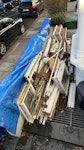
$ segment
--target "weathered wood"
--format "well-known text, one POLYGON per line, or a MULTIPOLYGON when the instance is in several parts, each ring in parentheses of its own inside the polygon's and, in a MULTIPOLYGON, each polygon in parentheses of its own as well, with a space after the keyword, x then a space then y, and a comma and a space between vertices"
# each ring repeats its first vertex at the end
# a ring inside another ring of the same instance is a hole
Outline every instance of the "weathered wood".
POLYGON ((56 37, 58 40, 59 41, 63 40, 62 39, 61 32, 62 34, 63 27, 64 26, 61 25, 57 26, 56 33, 56 37))
POLYGON ((46 122, 48 118, 49 117, 45 114, 43 118, 42 126, 43 124, 44 126, 46 122))
POLYGON ((56 56, 55 60, 51 74, 47 85, 46 88, 44 95, 46 96, 47 94, 48 89, 51 82, 52 77, 55 70, 55 68, 57 63, 59 52, 63 49, 59 50, 56 54, 56 56))
POLYGON ((43 111, 39 117, 39 124, 42 124, 44 116, 44 115, 43 111))
POLYGON ((53 44, 50 50, 50 54, 53 54, 51 55, 55 54, 58 49, 59 46, 59 42, 55 42, 55 44, 53 44))
POLYGON ((39 64, 40 58, 41 60, 42 53, 40 52, 34 59, 31 64, 24 76, 26 78, 27 82, 31 82, 30 81, 35 71, 37 71, 37 69, 39 64))
POLYGON ((67 68, 64 62, 65 61, 61 61, 61 63, 56 77, 55 80, 54 80, 59 89, 61 93, 67 95, 68 91, 69 83, 69 73, 67 68))
POLYGON ((22 130, 24 123, 25 119, 23 115, 22 114, 21 112, 20 115, 19 115, 17 124, 16 131, 16 136, 19 137, 21 136, 22 130))
POLYGON ((73 110, 75 107, 75 102, 76 88, 76 83, 75 82, 71 82, 70 85, 68 99, 67 106, 69 110, 73 110))
MULTIPOLYGON (((50 84, 46 94, 47 97, 49 97, 52 93, 54 89, 54 84, 50 84)), ((45 94, 44 92, 44 96, 45 98, 45 94)), ((47 84, 46 85, 47 87, 47 84)))
POLYGON ((31 110, 29 109, 30 101, 31 100, 35 93, 35 90, 30 82, 29 84, 26 83, 24 87, 23 88, 23 89, 20 94, 23 96, 21 97, 19 96, 16 102, 17 105, 19 109, 25 118, 28 122, 33 123, 34 120, 31 113, 31 110), (19 99, 20 98, 22 99, 19 99))
POLYGON ((50 76, 50 72, 46 73, 41 71, 39 73, 35 72, 35 76, 38 77, 42 77, 47 80, 49 80, 50 76))
POLYGON ((54 81, 57 75, 60 65, 60 59, 58 57, 57 63, 57 67, 56 65, 55 72, 53 77, 53 81, 54 81))
POLYGON ((52 120, 54 116, 56 109, 55 111, 57 103, 58 102, 60 93, 58 89, 53 105, 50 113, 49 117, 48 115, 48 120, 52 120))
POLYGON ((67 38, 67 28, 65 28, 67 27, 63 28, 62 34, 62 38, 65 42, 67 38))
POLYGON ((51 110, 53 106, 53 104, 55 100, 58 90, 57 86, 55 84, 54 89, 52 93, 46 103, 47 107, 48 108, 44 108, 43 112, 49 115, 50 115, 51 110))
POLYGON ((43 54, 43 57, 47 57, 50 49, 51 41, 52 39, 53 38, 49 37, 45 50, 43 54))

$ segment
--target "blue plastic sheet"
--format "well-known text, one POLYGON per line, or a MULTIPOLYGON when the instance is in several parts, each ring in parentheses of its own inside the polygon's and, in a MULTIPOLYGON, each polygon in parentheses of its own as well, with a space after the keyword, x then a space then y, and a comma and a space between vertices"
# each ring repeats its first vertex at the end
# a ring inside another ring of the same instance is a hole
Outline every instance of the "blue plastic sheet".
POLYGON ((45 18, 39 30, 38 34, 34 35, 28 42, 23 52, 23 53, 18 61, 10 74, 3 79, 0 83, 0 128, 0 140, 8 131, 11 134, 16 135, 16 130, 18 119, 20 113, 16 104, 15 103, 16 100, 22 88, 25 81, 24 76, 25 72, 26 72, 35 56, 41 51, 44 43, 46 39, 46 37, 49 31, 49 27, 50 21, 48 18, 45 18))

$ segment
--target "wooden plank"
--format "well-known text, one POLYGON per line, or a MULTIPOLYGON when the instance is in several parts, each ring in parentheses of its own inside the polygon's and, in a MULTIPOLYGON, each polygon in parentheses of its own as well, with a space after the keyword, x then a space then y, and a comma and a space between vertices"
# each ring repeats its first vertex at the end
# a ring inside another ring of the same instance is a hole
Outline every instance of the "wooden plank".
POLYGON ((30 111, 29 106, 30 104, 29 103, 33 96, 34 96, 35 92, 35 90, 31 83, 27 84, 25 84, 25 88, 24 86, 21 94, 22 95, 21 100, 20 98, 19 100, 20 96, 19 97, 17 101, 16 102, 17 105, 19 109, 25 118, 28 122, 33 123, 34 120, 30 111))
POLYGON ((69 93, 68 99, 67 106, 69 110, 73 110, 75 107, 75 102, 76 88, 76 83, 75 82, 71 82, 70 84, 69 93))
POLYGON ((47 57, 50 49, 51 41, 52 39, 53 38, 49 37, 45 50, 43 54, 43 57, 47 57))
POLYGON ((60 59, 58 57, 57 65, 55 69, 54 76, 53 77, 53 81, 55 81, 57 75, 60 65, 60 59))
POLYGON ((47 107, 48 108, 44 108, 43 112, 49 115, 50 115, 51 110, 56 97, 58 90, 57 86, 55 84, 54 89, 52 93, 46 103, 47 107))
POLYGON ((67 28, 65 28, 67 27, 63 28, 62 34, 62 38, 65 42, 67 38, 67 28))
POLYGON ((61 42, 62 38, 61 34, 63 27, 62 25, 58 25, 58 26, 56 30, 56 37, 59 42, 60 40, 61 42))
POLYGON ((45 114, 43 118, 42 126, 43 124, 44 126, 46 122, 48 118, 49 117, 45 114))
POLYGON ((57 103, 58 102, 60 93, 58 89, 58 91, 56 95, 55 100, 52 107, 50 114, 48 117, 48 120, 52 120, 54 116, 56 110, 55 110, 57 103))
POLYGON ((38 77, 42 77, 46 80, 49 80, 50 76, 50 72, 46 73, 42 71, 38 72, 40 73, 35 72, 35 76, 38 77))
POLYGON ((52 55, 56 53, 59 47, 59 42, 55 42, 55 44, 53 44, 50 50, 50 54, 52 55))
POLYGON ((16 136, 19 137, 21 136, 22 130, 24 123, 25 119, 23 115, 22 114, 21 112, 20 115, 19 115, 17 124, 16 131, 16 136))
POLYGON ((53 74, 54 73, 57 62, 59 53, 61 50, 60 50, 56 53, 56 56, 55 60, 51 74, 47 85, 46 88, 44 95, 45 97, 47 94, 47 93, 49 86, 50 85, 53 74))
POLYGON ((64 62, 65 61, 61 61, 61 63, 56 77, 55 80, 54 80, 59 89, 61 93, 67 95, 68 94, 69 80, 69 73, 67 68, 64 62))
POLYGON ((31 82, 30 81, 35 71, 37 71, 37 70, 39 63, 40 60, 42 55, 42 52, 40 52, 34 59, 31 64, 24 76, 27 82, 31 82))

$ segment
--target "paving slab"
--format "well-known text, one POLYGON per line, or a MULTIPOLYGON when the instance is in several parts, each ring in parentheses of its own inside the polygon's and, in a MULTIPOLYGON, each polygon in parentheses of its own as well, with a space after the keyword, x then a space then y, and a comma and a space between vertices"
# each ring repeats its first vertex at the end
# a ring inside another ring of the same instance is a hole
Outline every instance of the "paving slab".
POLYGON ((33 134, 25 133, 25 135, 21 136, 23 137, 17 138, 13 137, 10 135, 7 136, 5 141, 3 145, 2 146, 2 150, 84 150, 84 147, 79 146, 75 145, 60 141, 54 139, 48 138, 38 135, 33 134))
POLYGON ((0 72, 0 81, 4 79, 10 72, 11 71, 5 71, 7 72, 1 71, 0 72))
POLYGON ((0 71, 3 72, 1 71, 7 72, 11 71, 13 68, 15 64, 10 62, 3 62, 0 66, 0 71))

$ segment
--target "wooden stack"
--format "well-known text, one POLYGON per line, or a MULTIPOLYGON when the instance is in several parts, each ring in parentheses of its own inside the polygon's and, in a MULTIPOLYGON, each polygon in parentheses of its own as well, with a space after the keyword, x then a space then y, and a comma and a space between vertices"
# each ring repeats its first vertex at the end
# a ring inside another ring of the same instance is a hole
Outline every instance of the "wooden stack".
POLYGON ((68 69, 67 62, 69 54, 67 47, 69 46, 68 43, 69 43, 67 39, 67 28, 63 28, 63 26, 61 25, 56 25, 52 30, 52 31, 47 39, 47 41, 43 49, 35 58, 24 76, 26 80, 26 86, 24 85, 22 90, 16 102, 17 105, 27 121, 31 123, 33 123, 35 119, 39 120, 39 124, 40 123, 44 125, 47 120, 52 120, 56 109, 57 101, 58 103, 60 93, 61 93, 66 96, 68 95, 69 84, 70 80, 70 75, 68 69), (26 106, 26 107, 23 106, 27 105, 26 106))

